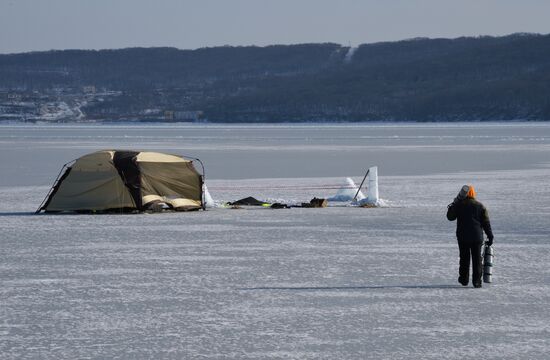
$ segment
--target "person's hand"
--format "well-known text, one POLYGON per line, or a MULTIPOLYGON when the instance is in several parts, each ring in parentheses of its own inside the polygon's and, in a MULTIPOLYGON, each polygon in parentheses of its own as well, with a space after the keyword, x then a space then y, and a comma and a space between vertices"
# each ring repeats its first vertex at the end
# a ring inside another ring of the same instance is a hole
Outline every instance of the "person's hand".
POLYGON ((456 197, 455 197, 452 202, 453 203, 450 203, 447 207, 449 208, 455 205, 459 202, 459 199, 456 197))
POLYGON ((486 243, 488 246, 492 246, 493 244, 493 239, 495 238, 489 238, 486 242, 486 243))

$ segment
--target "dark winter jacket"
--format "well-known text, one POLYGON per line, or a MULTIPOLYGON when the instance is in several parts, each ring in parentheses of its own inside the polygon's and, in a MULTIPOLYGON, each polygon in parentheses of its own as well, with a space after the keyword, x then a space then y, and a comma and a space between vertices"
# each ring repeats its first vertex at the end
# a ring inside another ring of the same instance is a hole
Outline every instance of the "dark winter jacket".
POLYGON ((482 204, 473 198, 467 198, 462 200, 456 200, 448 206, 447 217, 449 221, 457 220, 457 227, 456 234, 459 241, 466 241, 483 242, 483 232, 484 230, 489 240, 493 240, 493 235, 487 210, 482 204))

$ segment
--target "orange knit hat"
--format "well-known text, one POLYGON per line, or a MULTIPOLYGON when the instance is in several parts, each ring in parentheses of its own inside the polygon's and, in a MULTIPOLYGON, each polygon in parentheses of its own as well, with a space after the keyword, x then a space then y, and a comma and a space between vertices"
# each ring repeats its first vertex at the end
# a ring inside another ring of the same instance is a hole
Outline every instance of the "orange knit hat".
POLYGON ((467 198, 472 198, 472 199, 476 197, 476 192, 473 186, 474 185, 469 185, 469 190, 467 194, 467 198))

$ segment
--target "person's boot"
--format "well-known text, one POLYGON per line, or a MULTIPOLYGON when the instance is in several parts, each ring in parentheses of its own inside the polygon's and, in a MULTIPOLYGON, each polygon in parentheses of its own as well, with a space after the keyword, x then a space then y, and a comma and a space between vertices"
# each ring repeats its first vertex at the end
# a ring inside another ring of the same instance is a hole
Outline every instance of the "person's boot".
POLYGON ((479 283, 477 282, 475 283, 473 283, 473 287, 476 288, 480 288, 482 287, 482 283, 480 281, 479 283))
POLYGON ((462 279, 464 278, 460 277, 459 276, 458 281, 462 286, 467 286, 468 284, 468 280, 466 279, 462 279))

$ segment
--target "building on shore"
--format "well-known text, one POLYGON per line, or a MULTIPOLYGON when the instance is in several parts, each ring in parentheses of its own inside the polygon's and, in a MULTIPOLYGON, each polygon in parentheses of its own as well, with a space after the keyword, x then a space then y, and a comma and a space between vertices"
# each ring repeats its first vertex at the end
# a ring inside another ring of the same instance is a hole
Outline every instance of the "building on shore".
POLYGON ((173 122, 181 121, 188 121, 192 122, 201 120, 204 116, 203 111, 182 111, 172 110, 168 110, 164 112, 164 121, 175 121, 173 122))

